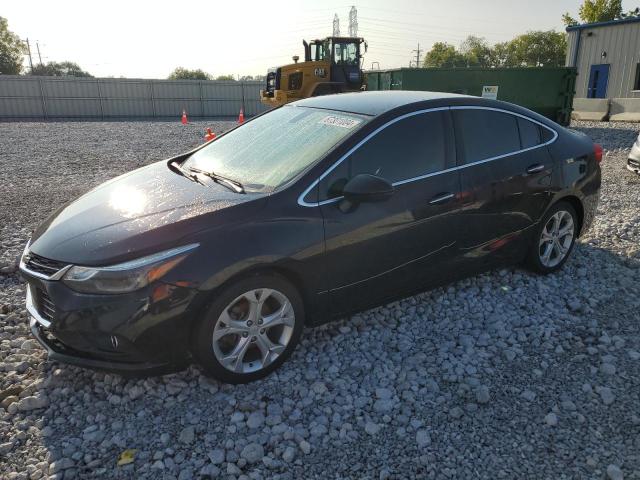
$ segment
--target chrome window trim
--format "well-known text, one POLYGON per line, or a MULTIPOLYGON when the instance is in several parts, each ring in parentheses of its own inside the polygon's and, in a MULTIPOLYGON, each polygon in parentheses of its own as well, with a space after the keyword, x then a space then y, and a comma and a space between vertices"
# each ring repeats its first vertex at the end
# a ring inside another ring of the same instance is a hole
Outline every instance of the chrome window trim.
POLYGON ((318 185, 320 181, 324 178, 356 150, 378 133, 389 126, 399 121, 412 116, 431 112, 449 110, 487 110, 510 114, 514 116, 522 118, 538 125, 552 132, 553 136, 550 140, 544 143, 505 154, 457 166, 423 175, 402 180, 392 183, 393 187, 416 181, 485 163, 525 152, 547 146, 555 142, 559 135, 556 130, 534 119, 523 114, 504 109, 494 107, 476 106, 451 106, 430 108, 408 113, 391 120, 378 128, 364 138, 342 156, 321 175, 308 186, 298 197, 298 205, 305 207, 316 207, 337 202, 344 198, 342 196, 317 202, 308 202, 304 200, 311 190, 318 185))
POLYGON ((51 322, 42 317, 37 310, 34 303, 33 299, 33 295, 31 291, 31 286, 27 283, 26 294, 26 308, 28 312, 35 320, 46 328, 48 328, 51 326, 51 322))
POLYGON ((320 202, 306 202, 304 199, 313 188, 318 185, 320 181, 330 173, 351 154, 378 133, 389 126, 399 121, 409 117, 425 113, 449 110, 449 106, 445 107, 438 107, 411 112, 397 117, 382 125, 368 135, 354 146, 342 156, 320 176, 306 188, 298 198, 298 204, 305 207, 314 207, 334 202, 339 200, 344 197, 338 197, 320 202))

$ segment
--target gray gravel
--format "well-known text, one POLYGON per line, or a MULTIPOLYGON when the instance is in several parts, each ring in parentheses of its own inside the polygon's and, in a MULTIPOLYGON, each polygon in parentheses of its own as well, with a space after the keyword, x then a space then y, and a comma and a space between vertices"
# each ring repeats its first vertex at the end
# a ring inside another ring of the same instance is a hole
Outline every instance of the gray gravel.
POLYGON ((243 386, 223 385, 202 376, 197 368, 169 376, 135 380, 46 362, 44 351, 28 336, 23 286, 13 271, 13 263, 34 227, 61 204, 113 176, 200 143, 206 125, 219 130, 230 124, 124 122, 118 123, 0 123, 0 178, 3 192, 0 221, 0 478, 178 478, 322 478, 583 478, 640 479, 640 178, 623 169, 626 153, 638 132, 636 124, 579 123, 577 127, 605 146, 602 199, 594 225, 561 273, 543 278, 515 268, 478 276, 305 332, 301 345, 283 368, 263 381, 243 386), (136 449, 133 464, 115 466, 121 452, 136 449))

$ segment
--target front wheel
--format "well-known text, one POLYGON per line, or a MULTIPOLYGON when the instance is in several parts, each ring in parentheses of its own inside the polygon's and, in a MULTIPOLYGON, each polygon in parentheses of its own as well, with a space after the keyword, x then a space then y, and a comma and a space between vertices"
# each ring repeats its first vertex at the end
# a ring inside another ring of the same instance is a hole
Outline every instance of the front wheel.
POLYGON ((546 274, 554 272, 560 269, 568 259, 573 249, 578 232, 578 219, 574 208, 568 202, 559 202, 546 213, 539 226, 528 256, 528 264, 531 269, 539 273, 546 274))
POLYGON ((236 281, 217 295, 196 329, 193 345, 196 358, 207 373, 224 382, 236 384, 245 383, 265 377, 277 368, 290 356, 298 342, 302 332, 304 323, 304 312, 303 303, 297 290, 285 279, 276 275, 261 274, 236 281))

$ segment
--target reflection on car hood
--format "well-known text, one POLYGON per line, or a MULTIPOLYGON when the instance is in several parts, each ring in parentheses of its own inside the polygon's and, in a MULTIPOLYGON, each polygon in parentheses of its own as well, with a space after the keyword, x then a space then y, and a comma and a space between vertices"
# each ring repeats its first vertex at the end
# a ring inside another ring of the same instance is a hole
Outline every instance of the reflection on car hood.
POLYGON ((134 252, 152 252, 163 246, 172 247, 174 242, 196 232, 215 225, 208 215, 245 202, 262 198, 261 194, 238 194, 203 177, 205 185, 197 183, 170 170, 166 162, 162 161, 120 176, 97 187, 58 210, 34 232, 30 249, 35 253, 47 258, 76 264, 103 265, 110 259, 131 257, 134 252))

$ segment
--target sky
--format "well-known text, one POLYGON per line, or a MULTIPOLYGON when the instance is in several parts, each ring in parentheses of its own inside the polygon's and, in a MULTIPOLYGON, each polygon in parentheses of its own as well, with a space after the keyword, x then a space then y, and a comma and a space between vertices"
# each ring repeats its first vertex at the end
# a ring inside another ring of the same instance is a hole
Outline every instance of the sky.
MULTIPOLYGON (((423 54, 435 42, 444 41, 457 46, 470 34, 484 37, 491 43, 508 40, 529 30, 563 30, 561 15, 568 10, 576 18, 580 0, 373 0, 347 3, 343 0, 297 0, 293 2, 240 1, 144 0, 77 1, 63 0, 0 0, 0 15, 8 19, 10 30, 31 43, 34 64, 38 62, 37 42, 43 62, 72 60, 97 77, 165 78, 178 66, 192 69, 199 68, 215 76, 224 74, 243 75, 265 74, 268 68, 289 63, 293 55, 303 56, 302 40, 331 36, 334 13, 339 15, 341 34, 347 35, 350 7, 355 4, 358 14, 358 34, 367 40, 369 48, 364 58, 364 68, 370 68, 375 61, 383 69, 408 66, 419 44, 423 54)), ((622 7, 627 11, 638 4, 625 0, 622 7)))

